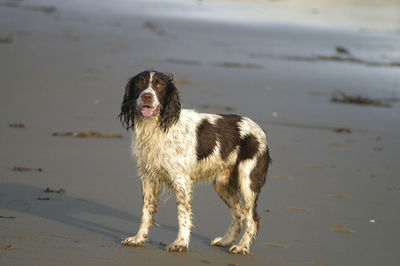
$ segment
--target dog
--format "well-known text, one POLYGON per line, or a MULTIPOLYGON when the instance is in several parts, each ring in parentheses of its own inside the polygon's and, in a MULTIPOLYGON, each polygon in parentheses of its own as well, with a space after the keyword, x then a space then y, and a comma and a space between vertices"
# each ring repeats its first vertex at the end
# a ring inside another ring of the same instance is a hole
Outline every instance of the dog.
POLYGON ((142 246, 148 238, 149 231, 153 224, 153 216, 157 211, 160 187, 164 185, 175 192, 177 204, 179 229, 177 239, 165 249, 174 252, 188 251, 192 226, 192 210, 193 186, 196 182, 211 181, 217 193, 230 209, 232 216, 232 223, 225 234, 210 241, 213 246, 230 247, 229 252, 236 254, 250 254, 250 246, 255 239, 259 228, 259 217, 256 210, 259 193, 266 180, 267 171, 271 161, 265 132, 254 122, 246 117, 230 114, 206 114, 187 109, 182 109, 177 88, 174 84, 172 75, 154 71, 144 71, 129 79, 125 89, 119 119, 126 129, 132 129, 132 152, 135 159, 142 184, 143 204, 141 223, 137 234, 122 241, 124 245, 142 246), (244 220, 246 220, 246 229, 238 244, 234 245, 240 233, 244 220))

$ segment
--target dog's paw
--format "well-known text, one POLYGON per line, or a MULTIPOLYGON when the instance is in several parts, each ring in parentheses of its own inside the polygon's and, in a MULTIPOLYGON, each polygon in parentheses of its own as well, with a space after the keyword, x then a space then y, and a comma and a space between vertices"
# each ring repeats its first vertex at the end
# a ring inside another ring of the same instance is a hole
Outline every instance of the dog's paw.
POLYGON ((182 241, 175 240, 175 241, 166 248, 166 251, 171 252, 187 252, 188 250, 188 244, 187 244, 182 241))
POLYGON ((213 240, 212 240, 210 244, 213 246, 226 247, 231 246, 233 242, 234 241, 227 240, 222 237, 218 237, 213 240))
POLYGON ((137 246, 141 246, 145 243, 146 239, 142 237, 138 236, 131 236, 133 237, 128 237, 124 239, 121 243, 123 245, 137 246))
POLYGON ((243 246, 233 245, 229 250, 230 253, 235 254, 251 254, 250 249, 249 247, 243 246))

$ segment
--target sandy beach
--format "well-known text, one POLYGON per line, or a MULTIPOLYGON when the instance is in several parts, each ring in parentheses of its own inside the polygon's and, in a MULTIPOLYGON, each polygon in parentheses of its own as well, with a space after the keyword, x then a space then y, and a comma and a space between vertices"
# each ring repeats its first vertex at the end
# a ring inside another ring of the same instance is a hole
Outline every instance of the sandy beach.
POLYGON ((300 10, 293 7, 295 1, 172 1, 119 1, 97 3, 93 1, 0 0, 0 265, 399 265, 398 243, 400 216, 400 21, 392 11, 400 9, 396 1, 389 1, 379 9, 353 1, 350 10, 342 0, 337 6, 316 6, 315 1, 303 1, 300 10), (167 192, 163 193, 148 244, 141 248, 119 246, 122 239, 136 233, 140 223, 142 195, 135 165, 130 156, 130 135, 117 119, 126 80, 146 68, 174 74, 184 108, 213 113, 236 113, 250 117, 267 131, 273 162, 258 203, 261 224, 257 240, 248 256, 230 255, 228 249, 209 246, 210 241, 225 232, 231 220, 229 210, 209 184, 198 184, 194 198, 194 225, 189 252, 180 254, 164 252, 166 245, 174 240, 178 231, 175 196, 167 192), (374 23, 377 15, 386 18, 374 23))

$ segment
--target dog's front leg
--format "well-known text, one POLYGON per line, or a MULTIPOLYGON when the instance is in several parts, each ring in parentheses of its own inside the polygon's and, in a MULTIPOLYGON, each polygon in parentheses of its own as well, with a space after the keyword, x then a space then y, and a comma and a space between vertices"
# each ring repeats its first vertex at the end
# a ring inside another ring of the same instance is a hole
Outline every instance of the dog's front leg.
POLYGON ((157 207, 160 188, 158 182, 150 180, 143 178, 142 181, 143 206, 142 211, 142 219, 140 227, 136 236, 128 237, 122 241, 122 244, 125 245, 142 246, 148 238, 149 231, 153 224, 154 219, 153 216, 157 211, 157 207))
POLYGON ((190 236, 192 228, 192 201, 193 197, 192 186, 191 182, 187 179, 181 179, 175 185, 175 189, 177 204, 178 214, 178 218, 179 230, 177 238, 173 243, 168 246, 166 250, 172 252, 186 252, 189 246, 190 236))

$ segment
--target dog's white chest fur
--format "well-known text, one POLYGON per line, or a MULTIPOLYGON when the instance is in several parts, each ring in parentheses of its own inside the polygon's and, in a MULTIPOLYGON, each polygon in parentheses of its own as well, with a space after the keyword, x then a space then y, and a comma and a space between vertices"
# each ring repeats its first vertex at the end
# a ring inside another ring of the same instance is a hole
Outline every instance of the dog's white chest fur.
POLYGON ((166 132, 158 126, 157 121, 144 121, 144 123, 136 124, 132 141, 133 155, 141 171, 144 171, 152 177, 157 178, 158 174, 162 173, 163 181, 169 182, 176 175, 185 175, 193 181, 202 180, 201 173, 196 174, 199 162, 196 157, 196 147, 197 143, 196 128, 201 120, 205 116, 209 117, 213 115, 200 114, 192 110, 188 110, 182 109, 179 121, 166 132))

